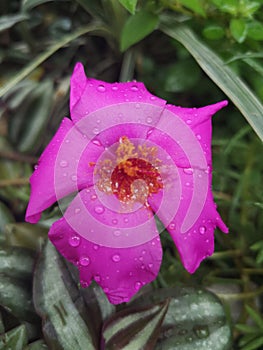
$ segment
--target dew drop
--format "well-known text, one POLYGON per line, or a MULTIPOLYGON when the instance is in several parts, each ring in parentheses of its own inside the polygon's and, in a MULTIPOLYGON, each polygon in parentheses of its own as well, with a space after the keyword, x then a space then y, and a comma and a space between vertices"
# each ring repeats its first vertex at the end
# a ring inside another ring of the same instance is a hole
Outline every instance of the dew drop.
POLYGON ((63 168, 67 167, 68 166, 68 162, 64 160, 61 160, 60 162, 60 166, 63 168))
POLYGON ((134 288, 136 289, 134 290, 138 290, 137 291, 141 288, 142 284, 140 281, 136 281, 138 282, 135 282, 134 288))
POLYGON ((96 282, 100 282, 101 281, 101 277, 99 275, 95 275, 94 278, 94 279, 96 282))
POLYGON ((186 122, 189 126, 192 122, 192 120, 191 119, 187 119, 186 122))
POLYGON ((98 250, 99 248, 99 246, 98 245, 94 245, 93 248, 94 250, 98 250))
POLYGON ((76 175, 72 175, 71 178, 71 180, 75 182, 76 180, 77 182, 77 176, 76 175))
POLYGON ((201 136, 202 135, 198 134, 196 136, 198 140, 201 140, 201 136))
POLYGON ((153 267, 153 263, 149 263, 148 266, 150 269, 153 267))
POLYGON ((112 233, 115 234, 113 235, 117 237, 121 235, 121 231, 120 230, 116 230, 112 233))
POLYGON ((103 206, 96 206, 95 209, 94 209, 97 214, 102 214, 104 211, 105 210, 103 206))
POLYGON ((67 139, 66 138, 65 143, 69 143, 70 141, 71 140, 67 139))
POLYGON ((154 129, 152 128, 151 130, 150 128, 147 132, 147 137, 148 137, 152 134, 154 129))
POLYGON ((104 85, 100 85, 97 87, 97 91, 101 92, 105 92, 106 90, 105 86, 104 85))
POLYGON ((131 88, 131 90, 135 92, 138 91, 138 87, 135 85, 134 84, 131 88))
POLYGON ((185 168, 184 167, 183 172, 188 175, 192 175, 193 173, 193 169, 191 168, 185 168))
POLYGON ((69 243, 72 247, 76 247, 79 246, 80 242, 80 237, 76 236, 73 236, 69 238, 69 243))
POLYGON ((199 233, 201 234, 205 234, 206 230, 206 227, 204 226, 200 226, 199 229, 199 233))
POLYGON ((150 124, 151 124, 153 120, 152 117, 147 117, 146 120, 147 123, 150 124))
POLYGON ((112 222, 115 226, 118 222, 118 220, 117 219, 113 219, 112 222))
POLYGON ((194 329, 194 332, 199 339, 203 339, 208 337, 210 333, 209 330, 208 326, 204 325, 198 326, 199 325, 195 326, 194 325, 193 331, 194 329))
POLYGON ((174 230, 175 229, 175 225, 176 224, 173 223, 169 224, 168 228, 169 226, 169 229, 174 230))
POLYGON ((112 89, 113 91, 117 91, 118 89, 118 87, 117 86, 113 86, 112 89))
POLYGON ((35 165, 34 168, 34 170, 37 170, 38 169, 38 165, 35 165))
POLYGON ((141 255, 139 258, 139 261, 143 261, 143 257, 141 255))
POLYGON ((76 214, 80 213, 81 209, 79 208, 75 208, 75 211, 74 209, 75 214, 76 214))
POLYGON ((90 259, 87 257, 81 257, 79 260, 79 264, 82 266, 88 266, 90 263, 90 259))
POLYGON ((142 255, 145 255, 146 254, 146 250, 142 250, 141 254, 142 252, 142 255))
POLYGON ((93 134, 97 135, 99 132, 99 128, 95 127, 93 130, 93 134))
POLYGON ((145 265, 143 263, 141 266, 142 271, 143 270, 145 269, 145 265))
POLYGON ((156 100, 156 97, 155 96, 151 96, 150 98, 152 101, 156 100))
POLYGON ((140 104, 138 102, 135 106, 136 109, 139 109, 140 108, 140 104))
POLYGON ((129 220, 126 216, 124 219, 125 224, 126 223, 130 222, 129 221, 129 220))
POLYGON ((109 288, 106 287, 103 289, 105 293, 108 293, 109 292, 109 288))
POLYGON ((95 140, 92 141, 93 144, 97 146, 101 146, 101 142, 100 141, 95 139, 95 140))
POLYGON ((95 194, 94 194, 90 196, 90 199, 94 201, 95 200, 97 199, 97 195, 95 194))
POLYGON ((188 187, 190 186, 190 183, 188 182, 187 181, 185 185, 188 187))
POLYGON ((116 263, 120 261, 120 255, 118 254, 116 254, 112 256, 112 261, 116 263))

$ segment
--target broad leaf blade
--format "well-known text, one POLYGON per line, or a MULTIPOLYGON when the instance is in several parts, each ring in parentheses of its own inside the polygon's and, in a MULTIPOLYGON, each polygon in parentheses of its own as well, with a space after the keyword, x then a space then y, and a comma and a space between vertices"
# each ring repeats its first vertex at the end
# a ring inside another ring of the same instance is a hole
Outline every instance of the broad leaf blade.
POLYGON ((10 28, 17 23, 25 20, 29 17, 28 16, 23 14, 18 14, 16 15, 11 15, 1 16, 0 19, 0 32, 10 28))
POLYGON ((139 0, 119 0, 120 3, 132 14, 134 14, 136 9, 137 1, 139 0))
POLYGON ((0 337, 0 349, 3 350, 23 350, 25 346, 27 343, 27 337, 25 324, 20 326, 6 333, 0 337))
POLYGON ((134 15, 129 17, 129 18, 125 24, 121 36, 121 51, 125 51, 131 46, 137 43, 155 30, 157 26, 158 22, 158 16, 147 11, 142 10, 134 15))
POLYGON ((181 43, 195 59, 200 66, 205 72, 214 82, 232 101, 244 116, 261 139, 263 141, 263 106, 256 96, 248 87, 215 53, 198 39, 192 31, 192 30, 187 27, 182 25, 178 25, 172 21, 162 21, 161 29, 163 32, 181 43))
POLYGON ((105 344, 103 348, 110 350, 120 349, 124 350, 135 349, 152 349, 156 343, 160 330, 161 325, 168 308, 169 300, 167 300, 159 304, 155 304, 145 308, 137 307, 139 308, 129 309, 129 308, 114 315, 105 325, 102 336, 105 344))
POLYGON ((78 289, 71 277, 69 272, 63 260, 58 254, 52 244, 48 241, 44 249, 37 265, 35 273, 33 293, 35 306, 38 312, 42 316, 44 323, 44 330, 50 350, 56 349, 71 350, 81 350, 85 349, 96 350, 92 337, 92 333, 86 324, 81 314, 78 306, 82 301, 80 298, 78 289))

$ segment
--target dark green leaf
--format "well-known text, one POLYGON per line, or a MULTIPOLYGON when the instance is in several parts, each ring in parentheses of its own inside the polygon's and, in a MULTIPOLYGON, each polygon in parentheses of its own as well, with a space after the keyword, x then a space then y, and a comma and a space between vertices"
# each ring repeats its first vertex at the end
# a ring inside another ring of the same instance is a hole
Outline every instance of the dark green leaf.
POLYGON ((252 39, 260 41, 261 40, 263 40, 263 24, 260 22, 254 21, 248 24, 248 31, 247 36, 252 39))
POLYGON ((11 211, 1 202, 0 203, 0 242, 3 242, 5 239, 4 234, 4 230, 7 223, 14 222, 15 220, 15 219, 11 211))
POLYGON ((200 15, 204 17, 206 16, 204 9, 200 0, 180 0, 180 3, 187 8, 200 15))
POLYGON ((224 28, 220 27, 222 26, 215 25, 211 25, 204 28, 203 32, 202 32, 204 37, 210 40, 217 40, 223 38, 225 33, 224 28))
POLYGON ((86 316, 85 313, 81 314, 78 305, 84 301, 80 298, 79 291, 72 278, 63 260, 58 254, 50 242, 47 242, 35 270, 34 285, 33 289, 35 306, 39 314, 42 316, 44 324, 44 332, 50 349, 76 350, 91 349, 96 349, 95 343, 92 338, 92 333, 87 326, 82 316, 86 316))
POLYGON ((24 247, 32 250, 39 251, 46 239, 47 235, 48 229, 40 225, 34 225, 27 223, 16 223, 12 224, 6 224, 6 240, 9 245, 24 247))
POLYGON ((26 329, 24 325, 22 325, 8 332, 1 336, 0 337, 0 349, 3 350, 24 350, 24 348, 27 343, 27 338, 26 329))
POLYGON ((215 5, 222 11, 228 13, 232 15, 236 15, 238 13, 239 7, 239 1, 237 0, 212 0, 215 5))
POLYGON ((258 99, 243 81, 227 66, 224 63, 216 54, 198 39, 192 31, 188 27, 175 25, 177 24, 171 21, 170 23, 166 20, 161 27, 163 32, 182 43, 194 58, 200 66, 206 73, 222 90, 233 102, 240 111, 245 117, 257 134, 263 141, 263 119, 262 115, 263 111, 263 107, 261 103, 258 99))
POLYGON ((156 342, 159 334, 161 325, 168 308, 169 300, 167 300, 162 303, 151 305, 145 308, 139 308, 130 309, 128 308, 123 311, 116 314, 109 320, 105 324, 102 335, 105 343, 105 348, 109 350, 122 349, 152 349, 156 342))
POLYGON ((43 340, 40 340, 36 341, 32 343, 28 344, 29 345, 22 350, 47 350, 48 348, 46 344, 45 344, 43 340))
POLYGON ((22 5, 22 9, 23 11, 27 11, 39 5, 49 2, 54 1, 59 2, 66 1, 68 0, 23 0, 22 5))
POLYGON ((232 35, 235 39, 237 42, 241 43, 246 39, 247 31, 247 26, 244 20, 240 19, 231 19, 230 24, 230 30, 232 35))
POLYGON ((139 0, 119 0, 120 3, 132 14, 134 14, 136 9, 137 1, 139 0))
POLYGON ((23 14, 18 14, 16 15, 11 15, 1 16, 0 19, 0 32, 5 30, 11 27, 17 23, 25 20, 29 17, 23 14))
POLYGON ((258 337, 247 344, 243 347, 242 346, 242 350, 257 350, 261 349, 261 347, 263 344, 263 336, 260 336, 258 337))
POLYGON ((125 24, 121 36, 121 51, 125 51, 131 46, 137 43, 155 30, 158 24, 158 16, 149 12, 143 10, 130 17, 125 24))
POLYGON ((31 279, 34 265, 34 258, 32 252, 26 249, 17 247, 6 247, 0 246, 0 274, 15 278, 24 279, 31 279))
POLYGON ((245 305, 247 311, 253 320, 255 322, 262 332, 263 332, 263 320, 262 315, 261 315, 256 311, 249 306, 250 305, 245 305))
POLYGON ((157 290, 153 293, 144 295, 133 303, 141 305, 145 305, 153 303, 157 301, 169 299, 170 303, 161 328, 161 332, 155 350, 230 350, 231 349, 231 332, 230 327, 227 322, 224 310, 220 301, 215 295, 210 292, 201 289, 178 287, 179 288, 163 289, 157 290))

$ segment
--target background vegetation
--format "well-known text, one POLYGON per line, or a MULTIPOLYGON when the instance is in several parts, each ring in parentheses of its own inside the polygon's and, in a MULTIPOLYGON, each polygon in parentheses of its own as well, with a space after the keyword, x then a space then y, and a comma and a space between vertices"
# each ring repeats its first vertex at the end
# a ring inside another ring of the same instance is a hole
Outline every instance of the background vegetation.
POLYGON ((263 279, 263 164, 262 160, 263 118, 263 10, 263 0, 60 0, 1 0, 0 7, 0 196, 0 349, 45 349, 47 345, 49 349, 128 349, 193 349, 193 341, 196 349, 263 349, 263 324, 262 309, 263 279), (155 282, 129 304, 116 309, 108 303, 96 284, 85 290, 79 288, 75 270, 64 261, 46 241, 49 226, 60 214, 56 206, 46 212, 39 225, 31 225, 24 222, 24 216, 30 193, 28 180, 40 154, 55 132, 62 118, 69 114, 68 107, 69 78, 77 61, 83 61, 88 76, 111 82, 136 79, 143 82, 151 92, 174 104, 188 107, 205 105, 227 98, 231 104, 214 118, 213 151, 214 178, 213 191, 219 210, 230 229, 229 236, 216 231, 216 253, 204 262, 194 275, 190 275, 183 269, 174 246, 168 235, 162 234, 164 258, 160 274, 155 282), (204 289, 212 290, 222 301, 224 310, 217 298, 204 289), (209 316, 205 314, 201 304, 205 299, 209 316), (185 320, 180 319, 180 313, 187 315, 185 320))

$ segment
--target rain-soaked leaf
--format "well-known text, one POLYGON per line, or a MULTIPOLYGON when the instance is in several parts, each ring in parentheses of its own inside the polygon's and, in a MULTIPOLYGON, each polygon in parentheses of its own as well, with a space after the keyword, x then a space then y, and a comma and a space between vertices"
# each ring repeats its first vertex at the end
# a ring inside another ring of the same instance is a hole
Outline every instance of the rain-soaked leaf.
POLYGON ((35 251, 39 251, 45 241, 47 237, 48 229, 41 225, 34 225, 27 223, 12 223, 6 225, 5 233, 6 235, 6 240, 7 244, 14 246, 18 246, 30 249, 35 251))
POLYGON ((44 327, 43 331, 50 350, 56 349, 70 350, 97 349, 96 342, 93 338, 93 330, 87 326, 84 317, 88 317, 87 313, 84 308, 84 302, 80 295, 79 290, 67 268, 67 266, 61 256, 59 256, 52 244, 48 241, 44 248, 36 267, 34 278, 34 286, 33 291, 35 307, 42 318, 44 323, 44 327))
POLYGON ((110 350, 127 349, 153 349, 158 337, 161 327, 162 322, 165 316, 169 303, 168 299, 163 302, 151 305, 146 307, 128 308, 115 314, 112 318, 109 319, 104 326, 102 335, 104 344, 103 348, 110 350))
POLYGON ((178 287, 179 288, 163 289, 158 290, 153 293, 145 295, 135 301, 133 304, 142 305, 148 305, 158 301, 169 299, 170 300, 168 309, 161 327, 161 333, 156 346, 155 350, 230 350, 231 349, 231 331, 226 319, 225 313, 222 305, 220 301, 215 295, 210 292, 199 289, 178 287))
POLYGON ((15 278, 26 279, 31 279, 34 265, 34 257, 31 251, 27 249, 16 247, 0 246, 0 274, 15 278))
POLYGON ((4 203, 0 202, 0 242, 3 242, 5 239, 4 234, 4 230, 7 223, 14 222, 15 220, 15 219, 12 213, 6 206, 4 203))
POLYGON ((24 348, 27 343, 27 338, 26 327, 22 325, 0 336, 0 350, 24 350, 24 348))
POLYGON ((17 14, 15 15, 11 15, 1 16, 0 19, 0 32, 10 28, 17 23, 25 20, 29 17, 28 16, 24 14, 17 14))
POLYGON ((151 33, 157 28, 158 20, 158 16, 152 13, 145 11, 140 11, 134 15, 129 17, 123 28, 121 36, 121 51, 125 51, 131 46, 137 43, 151 33))
POLYGON ((12 278, 8 276, 2 275, 0 279, 0 304, 18 318, 29 322, 33 322, 39 319, 38 318, 34 310, 32 303, 32 296, 31 285, 28 281, 24 281, 20 279, 12 278))

